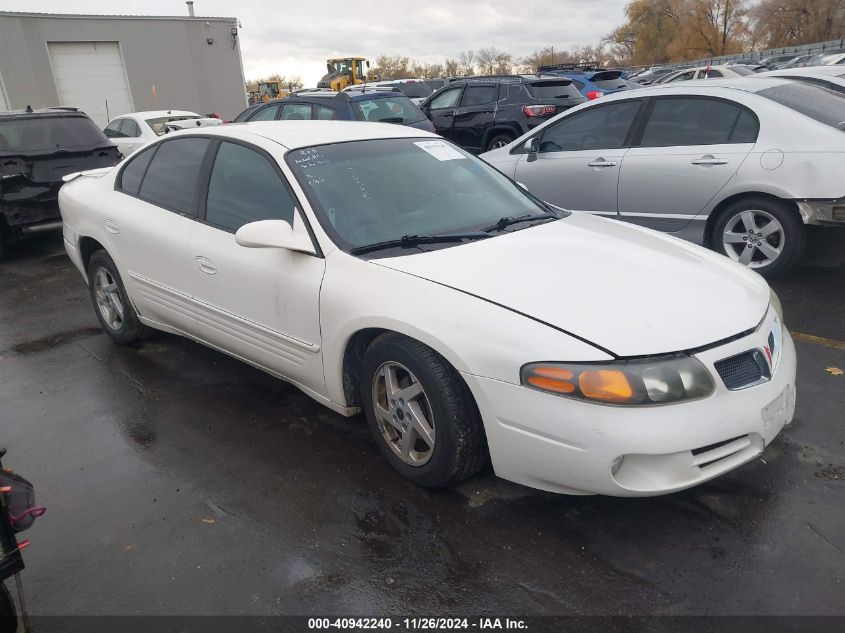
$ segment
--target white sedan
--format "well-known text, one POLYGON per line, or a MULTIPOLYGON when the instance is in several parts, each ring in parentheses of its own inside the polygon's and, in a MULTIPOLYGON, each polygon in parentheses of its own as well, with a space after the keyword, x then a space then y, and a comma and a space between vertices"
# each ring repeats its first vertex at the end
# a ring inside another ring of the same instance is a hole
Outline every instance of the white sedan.
POLYGON ((384 457, 401 475, 424 487, 445 487, 474 474, 489 460, 499 477, 560 493, 636 496, 663 494, 696 485, 755 459, 794 416, 796 357, 777 299, 761 276, 715 253, 644 228, 550 208, 482 161, 434 135, 393 125, 309 121, 252 123, 170 134, 113 168, 68 176, 59 196, 67 252, 89 286, 93 306, 105 332, 118 344, 135 344, 153 328, 189 337, 288 381, 324 405, 348 417, 362 410, 384 457))
POLYGON ((127 156, 143 146, 172 131, 197 127, 219 126, 223 121, 215 117, 205 117, 189 111, 167 110, 169 111, 150 111, 127 114, 113 119, 104 129, 105 135, 115 143, 123 155, 127 156))

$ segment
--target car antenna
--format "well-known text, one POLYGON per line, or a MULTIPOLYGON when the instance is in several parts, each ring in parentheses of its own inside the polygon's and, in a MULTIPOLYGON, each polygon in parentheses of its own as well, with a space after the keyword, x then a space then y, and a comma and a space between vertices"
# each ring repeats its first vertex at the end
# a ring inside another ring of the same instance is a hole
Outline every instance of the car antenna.
POLYGON ((32 113, 33 111, 31 105, 27 105, 26 110, 24 110, 28 113, 32 113))

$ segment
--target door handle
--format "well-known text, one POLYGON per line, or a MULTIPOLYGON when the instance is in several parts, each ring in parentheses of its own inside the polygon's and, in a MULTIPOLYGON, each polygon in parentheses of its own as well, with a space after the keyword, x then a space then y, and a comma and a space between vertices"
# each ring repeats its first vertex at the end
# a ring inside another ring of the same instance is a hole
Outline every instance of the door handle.
POLYGON ((119 234, 119 228, 115 221, 111 219, 106 219, 104 222, 104 226, 107 231, 113 234, 119 234))
POLYGON ((717 158, 713 156, 705 156, 698 159, 692 161, 692 165, 699 165, 703 166, 714 165, 724 165, 729 162, 727 159, 717 158))
POLYGON ((198 256, 194 258, 196 264, 200 271, 204 273, 209 275, 213 275, 217 273, 217 269, 215 264, 210 260, 202 256, 198 256))
POLYGON ((598 159, 590 162, 589 161, 588 166, 593 167, 614 167, 618 164, 614 161, 608 161, 602 158, 598 159))

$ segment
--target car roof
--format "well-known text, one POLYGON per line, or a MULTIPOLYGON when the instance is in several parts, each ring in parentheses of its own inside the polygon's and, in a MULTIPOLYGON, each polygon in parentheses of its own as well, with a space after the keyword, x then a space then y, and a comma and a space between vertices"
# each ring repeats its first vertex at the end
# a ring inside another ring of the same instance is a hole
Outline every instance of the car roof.
POLYGON ((23 109, 4 111, 0 111, 0 117, 23 117, 46 116, 54 117, 57 116, 80 116, 88 118, 85 113, 74 107, 55 107, 51 108, 29 109, 23 109))
POLYGON ((436 135, 426 131, 394 124, 353 121, 336 121, 307 120, 303 121, 266 121, 228 124, 175 133, 167 136, 171 138, 175 135, 197 134, 239 138, 246 141, 251 136, 258 136, 274 141, 289 149, 297 149, 310 146, 354 141, 399 138, 440 138, 436 135))
POLYGON ((202 117, 197 113, 189 111, 171 110, 164 111, 163 109, 158 111, 144 111, 127 113, 114 118, 136 117, 145 118, 161 118, 171 116, 195 116, 202 117))
POLYGON ((759 76, 768 77, 781 77, 795 75, 819 76, 836 77, 845 76, 845 66, 839 65, 825 65, 821 66, 816 66, 795 68, 772 70, 759 73, 759 76))
MULTIPOLYGON (((660 90, 682 91, 691 89, 695 93, 715 89, 730 89, 753 93, 766 89, 790 83, 789 79, 777 77, 761 77, 757 75, 743 77, 716 79, 695 80, 673 83, 658 84, 644 87, 648 92, 642 94, 651 94, 655 91, 660 90)), ((641 94, 639 90, 628 95, 641 94)))

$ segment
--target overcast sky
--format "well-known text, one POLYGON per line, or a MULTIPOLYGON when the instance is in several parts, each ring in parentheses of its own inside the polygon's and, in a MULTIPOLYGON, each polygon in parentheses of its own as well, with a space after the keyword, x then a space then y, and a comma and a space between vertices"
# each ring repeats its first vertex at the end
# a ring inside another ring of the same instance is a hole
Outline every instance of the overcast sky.
MULTIPOLYGON (((289 76, 300 75, 308 86, 313 86, 325 71, 325 60, 331 56, 362 55, 372 60, 379 54, 402 54, 421 61, 438 62, 447 56, 455 57, 463 50, 494 46, 520 57, 549 44, 564 50, 574 45, 593 44, 623 21, 623 10, 626 0, 359 0, 352 2, 337 0, 195 0, 195 11, 198 16, 239 17, 243 27, 240 34, 244 68, 248 79, 277 72, 289 76)), ((187 9, 182 0, 0 0, 0 10, 57 13, 157 15, 186 15, 187 9)))

